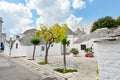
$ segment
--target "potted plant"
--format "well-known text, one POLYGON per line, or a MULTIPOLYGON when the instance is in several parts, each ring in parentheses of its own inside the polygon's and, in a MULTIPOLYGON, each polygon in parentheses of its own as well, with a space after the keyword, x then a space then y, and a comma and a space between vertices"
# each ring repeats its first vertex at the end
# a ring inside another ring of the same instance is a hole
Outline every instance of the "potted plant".
POLYGON ((93 54, 92 48, 85 48, 85 53, 86 51, 85 57, 94 57, 93 54))
POLYGON ((74 56, 77 56, 79 52, 78 49, 74 48, 73 48, 70 50, 71 54, 72 52, 74 56))

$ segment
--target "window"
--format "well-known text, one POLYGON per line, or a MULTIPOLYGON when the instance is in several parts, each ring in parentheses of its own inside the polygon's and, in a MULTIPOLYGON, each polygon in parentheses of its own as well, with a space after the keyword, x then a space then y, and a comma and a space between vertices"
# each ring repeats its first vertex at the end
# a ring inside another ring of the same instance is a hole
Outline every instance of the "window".
POLYGON ((85 50, 86 49, 86 45, 84 44, 81 45, 81 50, 85 50))
POLYGON ((53 44, 50 46, 53 47, 53 44))
POLYGON ((44 46, 41 46, 41 51, 44 51, 44 46))
POLYGON ((16 50, 18 47, 18 43, 16 43, 16 50))
POLYGON ((1 50, 4 50, 4 45, 2 41, 1 43, 1 47, 0 45, 1 50))

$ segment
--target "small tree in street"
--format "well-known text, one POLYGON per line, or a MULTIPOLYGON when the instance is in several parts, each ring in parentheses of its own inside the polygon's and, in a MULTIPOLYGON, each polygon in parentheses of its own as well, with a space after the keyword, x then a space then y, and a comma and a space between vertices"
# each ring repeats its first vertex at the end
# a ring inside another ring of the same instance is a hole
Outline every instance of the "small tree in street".
POLYGON ((32 60, 34 60, 35 51, 36 49, 36 44, 37 46, 40 42, 40 38, 36 37, 32 37, 31 40, 31 42, 34 46, 33 53, 32 60))
POLYGON ((54 43, 58 43, 62 41, 60 40, 64 39, 62 38, 66 36, 67 25, 65 24, 61 25, 61 26, 58 24, 54 24, 53 26, 49 27, 42 24, 40 25, 40 29, 39 29, 35 32, 37 36, 41 37, 45 42, 45 58, 44 58, 46 63, 48 63, 48 52, 51 44, 54 43))
POLYGON ((63 58, 64 64, 64 68, 63 72, 65 73, 67 69, 66 66, 66 44, 68 46, 70 43, 70 41, 65 38, 67 37, 63 38, 61 42, 63 45, 63 58))

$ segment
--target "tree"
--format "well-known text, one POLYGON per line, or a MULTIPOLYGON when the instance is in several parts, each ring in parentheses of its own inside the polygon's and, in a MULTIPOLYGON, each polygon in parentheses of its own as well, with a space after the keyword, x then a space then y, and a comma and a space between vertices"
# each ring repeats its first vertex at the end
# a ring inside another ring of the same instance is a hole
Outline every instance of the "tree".
POLYGON ((96 29, 103 28, 112 28, 117 27, 116 23, 114 19, 111 18, 113 17, 107 16, 106 17, 98 19, 98 20, 94 22, 92 28, 91 27, 91 32, 95 31, 96 29))
POLYGON ((48 56, 48 51, 49 49, 51 44, 55 42, 56 43, 62 42, 61 41, 63 38, 64 37, 66 36, 67 25, 65 24, 61 25, 61 26, 57 24, 52 25, 54 26, 49 27, 42 24, 40 24, 40 29, 39 29, 35 32, 37 36, 42 37, 40 38, 44 39, 45 43, 45 48, 46 46, 45 53, 45 62, 48 63, 48 58, 47 60, 48 56))
POLYGON ((31 40, 31 42, 34 46, 33 53, 32 60, 34 60, 35 51, 36 49, 36 44, 37 46, 40 42, 40 38, 36 37, 32 37, 31 40))
POLYGON ((61 42, 63 45, 63 55, 64 67, 63 72, 65 73, 67 68, 66 67, 66 44, 68 46, 70 43, 70 41, 65 38, 67 37, 63 38, 61 42))
POLYGON ((120 15, 118 18, 117 16, 116 22, 117 26, 120 26, 120 15))

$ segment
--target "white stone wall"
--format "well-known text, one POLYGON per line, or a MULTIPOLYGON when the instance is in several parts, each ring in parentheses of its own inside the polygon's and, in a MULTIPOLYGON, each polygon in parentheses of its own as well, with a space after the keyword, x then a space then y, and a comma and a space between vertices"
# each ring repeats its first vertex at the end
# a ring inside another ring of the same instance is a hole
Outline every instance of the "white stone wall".
MULTIPOLYGON (((26 56, 29 57, 33 56, 33 52, 34 46, 26 46, 26 56)), ((40 55, 45 55, 43 54, 42 54, 41 50, 41 46, 36 46, 35 55, 37 57, 42 56, 40 55)))
POLYGON ((2 33, 2 21, 1 23, 2 19, 0 16, 0 33, 2 33))
POLYGON ((53 43, 52 45, 54 46, 50 46, 48 54, 50 56, 56 56, 61 55, 62 51, 60 50, 62 50, 61 45, 61 43, 53 43))
MULTIPOLYGON (((52 47, 50 46, 48 53, 49 56, 56 56, 61 55, 61 45, 59 43, 57 44, 54 43, 52 47)), ((46 55, 45 54, 45 45, 39 45, 41 46, 36 46, 35 56, 37 57, 42 56, 46 55), (44 46, 44 51, 42 51, 41 47, 44 46)), ((26 56, 32 56, 33 54, 33 52, 34 46, 26 46, 26 56)))
MULTIPOLYGON (((22 46, 17 39, 13 45, 11 52, 11 56, 14 56, 12 57, 17 56, 26 56, 26 51, 27 53, 26 48, 26 46, 22 46), (16 44, 18 44, 18 48, 16 48, 16 44)), ((30 49, 29 48, 29 50, 30 50, 30 49)))
POLYGON ((9 44, 5 42, 5 46, 4 53, 8 55, 9 55, 10 49, 10 45, 9 44))
POLYGON ((117 41, 105 41, 97 42, 96 45, 95 51, 98 55, 98 62, 99 74, 100 80, 120 80, 120 40, 115 40, 117 41))
MULTIPOLYGON (((27 46, 21 45, 19 41, 17 39, 13 45, 11 52, 11 56, 15 57, 16 56, 25 56, 30 57, 34 54, 33 53, 34 46, 27 46), (18 48, 16 48, 16 42, 18 44, 18 48)), ((52 48, 51 46, 50 46, 48 54, 50 56, 56 56, 61 55, 61 45, 59 42, 58 44, 54 43, 52 48)), ((45 54, 45 45, 38 45, 40 46, 36 46, 35 56, 37 57, 42 56, 46 55, 45 54), (41 47, 44 46, 44 51, 42 51, 41 47)), ((5 49, 4 53, 8 55, 9 55, 10 49, 10 45, 9 44, 5 44, 5 49)))
MULTIPOLYGON (((92 47, 93 48, 93 52, 94 52, 95 47, 96 49, 96 44, 93 43, 93 40, 88 40, 90 41, 85 41, 82 43, 76 43, 72 45, 73 48, 77 48, 79 52, 80 56, 85 57, 86 52, 83 50, 81 50, 81 45, 85 44, 87 48, 88 48, 92 47)), ((95 53, 92 54, 95 56, 93 57, 97 57, 97 54, 95 53)))

